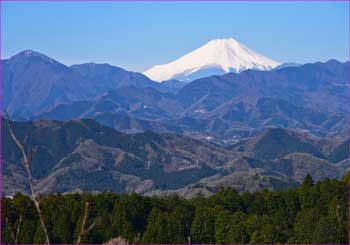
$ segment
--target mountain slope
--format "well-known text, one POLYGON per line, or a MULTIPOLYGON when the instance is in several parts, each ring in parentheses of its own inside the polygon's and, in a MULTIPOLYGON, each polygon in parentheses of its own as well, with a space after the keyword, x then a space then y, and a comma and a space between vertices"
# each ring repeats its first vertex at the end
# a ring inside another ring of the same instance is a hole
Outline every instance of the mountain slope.
MULTIPOLYGON (((37 146, 38 150, 32 164, 33 176, 38 184, 46 192, 61 192, 72 191, 76 189, 93 190, 112 190, 118 192, 127 192, 127 186, 134 185, 134 192, 137 188, 156 189, 168 189, 179 188, 202 178, 213 174, 218 171, 219 167, 229 160, 234 155, 223 149, 190 138, 171 134, 157 134, 149 132, 132 135, 123 134, 115 130, 101 125, 91 120, 84 119, 65 122, 51 121, 39 121, 35 123, 27 122, 12 122, 14 132, 21 141, 27 137, 26 147, 37 146), (144 183, 149 183, 146 187, 144 183)), ((6 123, 2 122, 4 166, 4 193, 11 193, 25 187, 24 191, 28 190, 25 178, 25 172, 21 163, 21 155, 15 143, 11 140, 6 123)))
POLYGON ((174 79, 182 81, 191 81, 203 77, 214 75, 221 75, 230 72, 240 72, 247 69, 266 70, 272 69, 280 64, 253 51, 232 38, 226 39, 218 39, 214 40, 172 62, 167 64, 155 66, 144 72, 145 75, 154 80, 159 82, 174 79))
POLYGON ((247 140, 244 144, 237 147, 237 149, 241 151, 248 152, 255 158, 260 159, 271 160, 283 157, 291 153, 297 152, 304 153, 309 153, 317 157, 322 158, 326 158, 322 152, 304 135, 297 131, 280 128, 270 128, 272 129, 267 129, 259 133, 255 136, 247 140))
POLYGON ((341 63, 331 59, 330 61, 323 63, 306 64, 299 67, 290 67, 277 70, 267 71, 260 71, 250 70, 239 73, 240 74, 231 73, 221 76, 217 76, 202 78, 194 81, 188 84, 180 90, 177 96, 179 100, 186 104, 188 108, 198 109, 193 107, 194 103, 197 107, 201 105, 205 111, 213 110, 227 101, 239 97, 246 97, 252 100, 262 97, 270 97, 282 99, 297 106, 317 109, 321 107, 324 112, 345 112, 349 109, 343 105, 347 104, 350 85, 348 79, 350 72, 350 67, 349 62, 341 63))
POLYGON ((329 154, 328 159, 330 162, 337 163, 346 159, 350 159, 349 150, 350 141, 348 140, 345 141, 335 147, 331 153, 329 154))
POLYGON ((140 73, 127 71, 121 68, 107 64, 86 63, 84 64, 74 65, 70 66, 71 69, 78 73, 85 78, 90 80, 95 81, 97 88, 101 91, 107 91, 122 87, 134 86, 139 88, 152 87, 160 87, 160 85, 140 73))
POLYGON ((10 114, 14 114, 18 117, 23 117, 30 116, 38 111, 46 109, 59 104, 77 100, 91 99, 95 93, 89 84, 90 82, 74 72, 68 67, 42 54, 30 50, 26 50, 14 56, 7 60, 2 60, 3 69, 4 75, 3 80, 4 92, 3 105, 10 114))
POLYGON ((39 115, 39 118, 48 119, 64 120, 78 118, 96 118, 108 114, 115 115, 113 114, 119 115, 122 113, 126 113, 139 118, 140 119, 167 119, 172 118, 175 114, 183 109, 182 105, 177 101, 173 94, 167 93, 163 93, 151 87, 143 88, 132 87, 123 87, 109 91, 101 95, 92 101, 84 101, 74 102, 70 104, 60 105, 54 108, 50 111, 39 115))

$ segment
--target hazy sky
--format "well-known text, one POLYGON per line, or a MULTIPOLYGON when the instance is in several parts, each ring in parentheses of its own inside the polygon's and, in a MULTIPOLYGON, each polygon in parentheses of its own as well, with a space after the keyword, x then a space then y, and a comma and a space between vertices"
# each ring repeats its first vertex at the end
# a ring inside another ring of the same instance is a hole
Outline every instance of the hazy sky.
POLYGON ((281 62, 295 62, 302 63, 327 60, 333 58, 343 61, 348 60, 349 50, 349 2, 286 2, 282 3, 274 2, 208 2, 151 2, 147 3, 135 2, 2 2, 1 27, 2 57, 7 58, 25 49, 31 49, 41 52, 66 64, 89 62, 108 63, 131 70, 142 71, 156 64, 167 63, 204 44, 211 39, 232 37, 254 50, 266 56, 281 62))

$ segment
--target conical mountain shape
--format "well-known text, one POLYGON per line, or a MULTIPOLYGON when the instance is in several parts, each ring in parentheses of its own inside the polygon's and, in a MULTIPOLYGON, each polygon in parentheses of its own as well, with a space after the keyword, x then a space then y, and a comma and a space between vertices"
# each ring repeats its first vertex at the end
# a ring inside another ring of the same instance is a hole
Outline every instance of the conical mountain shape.
POLYGON ((237 73, 248 69, 265 70, 269 70, 281 64, 253 51, 244 45, 232 38, 226 39, 218 39, 210 41, 201 47, 193 51, 170 63, 162 65, 157 65, 146 71, 143 73, 151 79, 159 82, 173 79, 186 82, 203 77, 214 75, 221 75, 230 72, 235 72, 237 73))

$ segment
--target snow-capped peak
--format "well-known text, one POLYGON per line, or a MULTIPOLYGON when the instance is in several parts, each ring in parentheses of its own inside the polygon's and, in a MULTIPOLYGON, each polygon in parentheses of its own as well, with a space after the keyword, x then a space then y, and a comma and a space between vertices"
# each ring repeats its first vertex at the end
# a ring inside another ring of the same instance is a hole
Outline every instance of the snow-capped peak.
POLYGON ((161 82, 167 80, 174 79, 182 81, 190 81, 202 77, 213 75, 221 75, 230 72, 240 72, 248 69, 269 70, 281 64, 253 51, 244 45, 232 38, 227 39, 216 39, 211 41, 176 60, 170 63, 162 65, 157 65, 144 72, 144 74, 153 80, 161 82))

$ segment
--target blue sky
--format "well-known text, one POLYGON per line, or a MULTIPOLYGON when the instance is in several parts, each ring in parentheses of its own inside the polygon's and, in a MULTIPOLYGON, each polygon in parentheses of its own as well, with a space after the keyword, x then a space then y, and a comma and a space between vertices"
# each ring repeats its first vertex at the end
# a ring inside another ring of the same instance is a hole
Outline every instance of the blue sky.
POLYGON ((333 58, 343 61, 348 60, 349 26, 349 2, 261 2, 163 2, 50 2, 2 2, 2 34, 2 57, 7 58, 25 49, 31 49, 41 52, 66 64, 89 62, 108 63, 131 70, 142 71, 156 64, 167 63, 204 44, 211 39, 232 37, 254 50, 277 61, 302 63, 327 60, 333 58))

